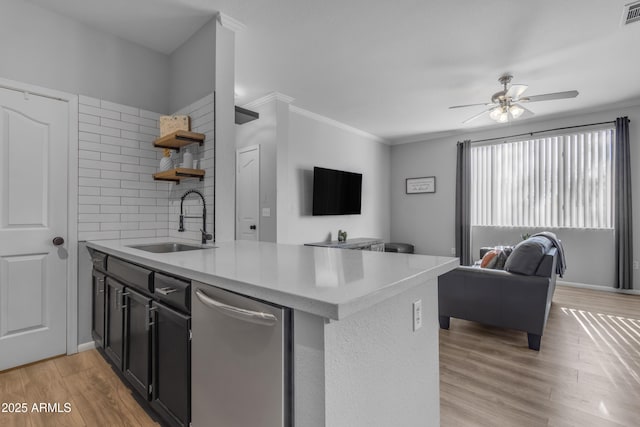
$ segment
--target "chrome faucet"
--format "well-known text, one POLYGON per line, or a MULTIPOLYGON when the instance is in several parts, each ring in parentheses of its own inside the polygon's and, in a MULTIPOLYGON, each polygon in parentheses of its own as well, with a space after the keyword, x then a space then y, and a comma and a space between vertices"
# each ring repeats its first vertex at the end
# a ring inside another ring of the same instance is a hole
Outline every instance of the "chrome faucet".
POLYGON ((180 212, 179 223, 179 227, 178 232, 185 232, 184 223, 184 218, 200 218, 197 216, 185 216, 183 213, 183 204, 186 197, 191 194, 196 194, 202 199, 203 207, 202 217, 203 223, 201 230, 200 228, 202 238, 201 243, 206 244, 208 240, 212 240, 213 236, 207 233, 206 226, 206 206, 205 199, 202 193, 197 190, 193 189, 186 192, 181 198, 180 212))

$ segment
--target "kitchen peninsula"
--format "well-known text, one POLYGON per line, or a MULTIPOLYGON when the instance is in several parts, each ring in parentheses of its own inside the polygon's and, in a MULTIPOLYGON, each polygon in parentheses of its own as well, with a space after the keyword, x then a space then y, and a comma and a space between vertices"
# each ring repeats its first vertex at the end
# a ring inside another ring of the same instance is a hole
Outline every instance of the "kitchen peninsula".
MULTIPOLYGON (((314 427, 414 425, 439 425, 439 394, 437 277, 458 266, 457 258, 361 251, 244 241, 224 242, 184 252, 154 253, 132 248, 138 245, 166 242, 167 238, 91 241, 86 243, 89 248, 131 263, 192 281, 192 287, 204 290, 217 288, 290 309, 289 349, 290 355, 289 375, 293 392, 291 425, 314 427), (414 318, 414 304, 421 301, 420 318, 421 328, 414 318)), ((198 417, 205 413, 212 397, 202 394, 199 382, 193 375, 192 400, 193 426, 199 427, 198 417)), ((193 360, 208 325, 197 325, 198 317, 193 315, 193 360)), ((243 402, 246 412, 253 402, 243 402)))

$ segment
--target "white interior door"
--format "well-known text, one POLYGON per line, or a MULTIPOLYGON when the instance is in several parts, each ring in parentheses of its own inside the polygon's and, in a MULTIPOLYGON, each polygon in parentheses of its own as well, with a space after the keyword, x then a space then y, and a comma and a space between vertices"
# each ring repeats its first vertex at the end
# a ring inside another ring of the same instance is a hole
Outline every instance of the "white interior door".
POLYGON ((257 145, 237 150, 236 179, 236 238, 239 240, 258 240, 259 212, 259 147, 257 145))
POLYGON ((67 194, 68 107, 66 102, 0 88, 0 370, 6 369, 57 355, 66 353, 67 282, 66 259, 68 255, 63 245, 55 246, 53 242, 55 237, 67 238, 67 194))

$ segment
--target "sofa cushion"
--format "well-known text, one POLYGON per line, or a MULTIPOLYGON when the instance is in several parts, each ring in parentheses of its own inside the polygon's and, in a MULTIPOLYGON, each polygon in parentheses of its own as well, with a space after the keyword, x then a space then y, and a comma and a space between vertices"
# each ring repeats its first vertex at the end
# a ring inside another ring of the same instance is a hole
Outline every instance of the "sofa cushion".
POLYGON ((546 252, 550 249, 552 244, 550 240, 541 236, 535 236, 521 242, 515 247, 505 263, 505 270, 513 273, 517 273, 527 275, 534 275, 546 252))

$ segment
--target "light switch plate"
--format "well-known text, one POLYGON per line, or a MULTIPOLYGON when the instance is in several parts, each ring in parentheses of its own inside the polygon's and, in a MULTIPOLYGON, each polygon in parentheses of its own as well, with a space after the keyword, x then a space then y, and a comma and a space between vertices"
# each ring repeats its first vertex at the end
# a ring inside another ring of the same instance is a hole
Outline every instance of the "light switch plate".
POLYGON ((265 217, 270 217, 270 208, 262 208, 262 216, 265 217))
POLYGON ((413 330, 416 331, 422 327, 422 303, 421 299, 414 302, 413 303, 413 330))

